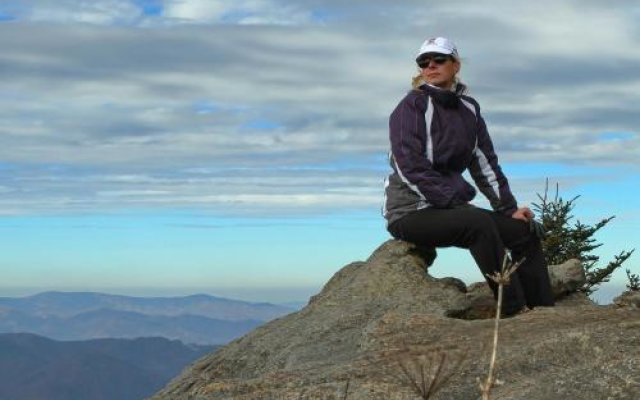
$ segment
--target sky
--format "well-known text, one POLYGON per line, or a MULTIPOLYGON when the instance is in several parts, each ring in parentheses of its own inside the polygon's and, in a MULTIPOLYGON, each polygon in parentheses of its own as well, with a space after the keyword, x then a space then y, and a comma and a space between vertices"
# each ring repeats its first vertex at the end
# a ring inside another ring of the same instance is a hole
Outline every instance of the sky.
MULTIPOLYGON (((416 51, 428 37, 445 36, 456 42, 463 61, 461 77, 480 104, 503 169, 520 204, 532 205, 544 191, 546 178, 567 199, 580 195, 574 213, 578 221, 591 224, 611 215, 617 216, 595 238, 604 245, 597 250, 603 265, 623 250, 639 249, 637 199, 640 194, 640 114, 637 110, 640 99, 640 5, 636 2, 562 1, 514 2, 505 0, 468 2, 281 0, 2 0, 0 10, 0 296, 28 295, 45 290, 94 290, 133 295, 175 295, 206 293, 253 301, 303 301, 320 290, 323 284, 346 263, 365 259, 389 237, 381 214, 383 178, 388 174, 388 115, 410 87, 416 51)), ((466 250, 442 249, 430 272, 436 276, 455 276, 470 284, 483 278, 466 250)), ((622 269, 600 291, 608 299, 621 291, 628 279, 622 269)), ((638 255, 634 254, 624 265, 640 274, 638 255)), ((487 207, 486 199, 476 198, 476 205, 487 207)))

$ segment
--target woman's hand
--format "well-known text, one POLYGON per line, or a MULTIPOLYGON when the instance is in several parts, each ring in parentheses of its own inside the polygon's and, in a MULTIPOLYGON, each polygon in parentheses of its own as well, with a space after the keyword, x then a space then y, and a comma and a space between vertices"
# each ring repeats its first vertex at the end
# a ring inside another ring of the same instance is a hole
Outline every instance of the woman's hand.
POLYGON ((511 216, 513 218, 521 220, 525 222, 528 222, 534 218, 534 213, 527 207, 521 207, 516 210, 511 216))

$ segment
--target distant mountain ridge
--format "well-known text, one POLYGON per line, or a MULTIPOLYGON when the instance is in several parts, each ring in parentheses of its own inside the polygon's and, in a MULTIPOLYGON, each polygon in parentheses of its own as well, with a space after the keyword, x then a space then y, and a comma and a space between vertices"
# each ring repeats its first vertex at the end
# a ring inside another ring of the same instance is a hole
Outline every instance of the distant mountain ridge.
POLYGON ((181 297, 131 297, 89 292, 46 292, 37 295, 19 298, 0 297, 0 333, 32 333, 59 340, 84 340, 102 338, 130 338, 156 336, 179 340, 185 343, 214 344, 224 344, 240 336, 267 321, 294 311, 294 309, 266 303, 251 303, 205 295, 197 295, 181 297))
POLYGON ((7 308, 25 312, 31 315, 67 317, 91 311, 102 309, 109 309, 134 312, 149 315, 177 316, 187 314, 203 316, 209 318, 234 321, 247 320, 256 320, 267 321, 293 311, 292 308, 266 303, 254 303, 201 294, 177 297, 139 297, 107 294, 94 292, 67 292, 49 291, 26 297, 0 297, 0 309, 7 308))
POLYGON ((0 334, 0 399, 22 400, 33 399, 62 400, 141 400, 160 388, 173 376, 190 363, 202 355, 215 349, 215 346, 188 346, 178 341, 172 341, 162 338, 147 338, 132 340, 110 339, 68 342, 61 342, 30 334, 0 334))

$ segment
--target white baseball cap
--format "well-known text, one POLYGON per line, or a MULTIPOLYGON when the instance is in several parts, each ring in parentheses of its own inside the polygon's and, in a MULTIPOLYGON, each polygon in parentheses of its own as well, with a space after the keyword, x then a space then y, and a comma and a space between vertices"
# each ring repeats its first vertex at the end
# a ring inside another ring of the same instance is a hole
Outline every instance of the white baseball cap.
POLYGON ((454 43, 450 40, 446 38, 442 37, 436 37, 425 40, 420 48, 416 58, 419 58, 422 54, 429 53, 438 53, 450 55, 457 59, 459 57, 457 48, 454 43))

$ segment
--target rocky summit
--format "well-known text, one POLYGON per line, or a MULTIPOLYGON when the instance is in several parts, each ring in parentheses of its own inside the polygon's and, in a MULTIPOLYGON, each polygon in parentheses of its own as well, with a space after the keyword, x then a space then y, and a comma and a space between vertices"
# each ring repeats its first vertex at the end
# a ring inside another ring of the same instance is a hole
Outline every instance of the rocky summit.
MULTIPOLYGON (((426 272, 434 257, 433 252, 401 241, 391 240, 382 245, 364 262, 353 262, 337 272, 305 308, 264 325, 193 364, 155 396, 154 400, 358 399, 405 400, 420 399, 473 400, 481 398, 478 380, 486 380, 493 341, 495 304, 486 283, 467 285, 455 278, 436 279, 426 272), (425 397, 432 383, 430 397, 425 397)), ((495 384, 490 399, 565 400, 640 399, 640 311, 635 293, 621 295, 613 305, 598 306, 577 290, 586 279, 579 262, 572 260, 549 269, 557 300, 556 307, 539 308, 500 321, 495 384)))

